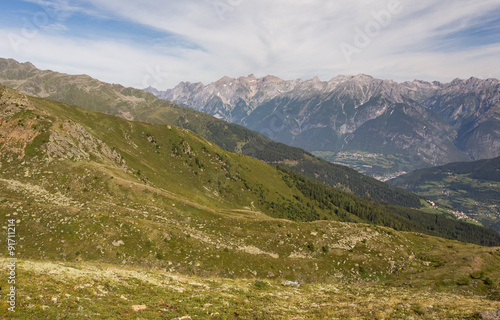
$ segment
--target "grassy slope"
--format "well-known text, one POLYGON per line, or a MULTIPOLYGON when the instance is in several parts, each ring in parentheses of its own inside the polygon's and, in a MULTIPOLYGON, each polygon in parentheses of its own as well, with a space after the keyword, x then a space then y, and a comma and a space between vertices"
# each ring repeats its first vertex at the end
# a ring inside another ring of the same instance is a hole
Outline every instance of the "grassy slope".
MULTIPOLYGON (((322 219, 372 223, 392 227, 398 230, 415 231, 486 245, 500 244, 500 237, 496 234, 487 234, 483 229, 466 230, 460 223, 437 220, 433 217, 418 213, 418 217, 412 217, 413 212, 390 207, 386 209, 343 192, 332 190, 319 183, 311 183, 309 179, 300 178, 296 173, 276 169, 253 158, 226 152, 189 131, 181 128, 130 121, 39 98, 31 98, 30 102, 36 106, 34 110, 20 110, 3 127, 8 127, 9 123, 20 131, 21 136, 31 129, 30 135, 38 137, 26 148, 34 160, 30 162, 13 156, 7 157, 10 169, 3 173, 11 177, 17 172, 16 164, 34 172, 41 166, 50 166, 60 179, 54 180, 54 176, 49 176, 52 181, 46 183, 52 187, 56 186, 69 195, 76 192, 77 198, 120 198, 122 190, 116 187, 115 174, 126 183, 130 180, 135 183, 144 183, 149 187, 146 191, 165 190, 176 199, 182 198, 182 202, 197 207, 254 210, 260 210, 271 216, 287 218, 297 221, 309 221, 322 219), (61 164, 53 161, 48 164, 39 156, 45 149, 50 157, 62 156, 68 160, 80 160, 76 166, 73 162, 61 164), (113 172, 109 166, 127 167, 113 172), (74 183, 82 177, 86 177, 82 183, 74 183), (92 176, 86 172, 96 171, 92 176), (441 225, 446 225, 446 229, 440 229, 441 225)), ((31 176, 44 182, 47 176, 31 176)))
MULTIPOLYGON (((298 288, 282 286, 282 281, 268 280, 205 278, 175 274, 163 271, 148 271, 127 267, 94 263, 83 264, 40 261, 20 261, 20 271, 17 319, 56 319, 62 316, 72 319, 98 318, 103 319, 172 319, 188 315, 193 319, 340 319, 476 319, 480 312, 497 310, 499 303, 479 296, 465 295, 444 290, 440 287, 435 290, 424 290, 407 286, 397 287, 378 285, 348 285, 331 282, 304 284, 298 288), (133 306, 145 306, 142 311, 134 311, 133 306)), ((6 306, 3 300, 0 304, 0 316, 5 313, 6 306)), ((0 259, 3 266, 6 260, 0 259)))
POLYGON ((418 197, 399 188, 395 188, 343 166, 336 165, 315 157, 305 151, 274 142, 262 135, 239 126, 227 123, 200 112, 159 99, 144 91, 101 82, 86 76, 75 76, 40 70, 29 64, 20 64, 13 60, 0 59, 0 82, 27 94, 48 98, 80 106, 86 109, 153 123, 176 125, 191 130, 228 151, 241 153, 252 156, 269 163, 285 165, 295 171, 334 187, 349 191, 359 196, 367 196, 394 204, 412 207, 418 207, 420 203, 418 197))

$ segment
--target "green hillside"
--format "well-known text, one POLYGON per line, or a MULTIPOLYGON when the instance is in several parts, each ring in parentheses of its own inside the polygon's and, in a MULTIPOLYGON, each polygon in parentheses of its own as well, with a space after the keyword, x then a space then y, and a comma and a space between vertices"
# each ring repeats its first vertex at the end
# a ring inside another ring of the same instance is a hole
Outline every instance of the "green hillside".
MULTIPOLYGON (((333 220, 374 223, 399 230, 424 232, 434 235, 485 245, 500 245, 500 236, 487 230, 455 222, 440 230, 441 223, 432 216, 414 210, 385 206, 365 200, 298 175, 292 171, 273 167, 255 159, 225 151, 187 130, 168 125, 156 125, 140 122, 134 122, 108 115, 90 112, 80 108, 40 98, 29 98, 25 107, 10 106, 8 101, 18 101, 9 97, 19 95, 14 91, 6 89, 4 94, 8 99, 4 106, 8 115, 3 126, 6 134, 4 145, 5 152, 3 158, 6 162, 4 174, 10 177, 22 174, 17 168, 35 172, 42 164, 50 166, 61 180, 50 181, 50 185, 69 194, 77 192, 77 198, 111 198, 126 201, 128 192, 121 194, 120 187, 115 185, 115 177, 152 188, 167 190, 193 204, 211 208, 257 210, 274 217, 298 221, 333 220), (84 162, 58 164, 50 159, 58 157, 69 160, 79 160, 84 162), (95 171, 95 175, 75 184, 88 170, 95 171), (26 144, 25 150, 18 150, 21 144, 26 144), (474 233, 469 232, 468 228, 476 228, 474 233), (23 140, 28 133, 31 140, 23 140), (414 213, 415 217, 410 217, 406 212, 414 213), (120 170, 113 169, 110 165, 118 166, 120 170), (16 151, 22 154, 15 158, 16 151)), ((54 176, 32 176, 38 180, 54 179, 54 176)))
POLYGON ((468 216, 478 221, 484 225, 495 229, 500 232, 500 215, 499 211, 500 203, 500 157, 488 159, 470 162, 461 162, 453 163, 442 166, 418 170, 408 174, 389 181, 391 184, 408 189, 421 195, 427 199, 434 201, 439 207, 448 208, 455 211, 463 212, 468 216))
POLYGON ((407 191, 393 187, 357 172, 344 166, 336 165, 318 158, 303 150, 272 141, 263 135, 234 124, 230 124, 203 113, 162 100, 147 92, 114 84, 107 84, 83 75, 75 76, 37 69, 29 63, 22 64, 10 59, 0 59, 0 82, 23 93, 76 105, 86 109, 115 115, 125 118, 153 123, 174 125, 191 130, 225 150, 251 156, 271 164, 279 164, 326 184, 355 194, 362 197, 369 197, 396 205, 411 207, 420 207, 419 197, 407 191))
MULTIPOLYGON (((188 316, 203 318, 209 308, 223 319, 237 315, 247 319, 265 319, 271 311, 279 319, 287 318, 285 295, 297 294, 304 297, 290 303, 298 309, 311 309, 311 317, 368 317, 374 309, 362 295, 393 297, 385 301, 379 316, 451 317, 464 318, 495 308, 500 280, 500 249, 477 246, 422 234, 418 231, 490 245, 500 245, 499 235, 482 228, 449 220, 449 230, 431 229, 442 224, 438 216, 422 214, 423 219, 413 221, 415 210, 387 206, 331 188, 281 167, 274 167, 250 157, 228 152, 183 128, 132 121, 41 98, 28 97, 8 88, 0 87, 0 216, 4 226, 14 219, 16 227, 18 268, 18 319, 97 318, 152 319, 188 316), (286 279, 303 283, 298 289, 282 286, 286 279), (339 309, 335 302, 346 302, 360 306, 339 309), (132 305, 147 305, 147 310, 133 311, 132 305), (442 299, 441 290, 454 299, 442 299), (323 304, 316 312, 311 303, 323 304), (401 298, 399 292, 406 292, 408 300, 401 298), (386 226, 412 231, 399 232, 386 226), (349 291, 344 295, 335 294, 339 290, 349 291)), ((0 302, 0 317, 8 317, 6 299, 0 302)), ((7 278, 1 277, 0 287, 8 288, 7 278)), ((0 250, 0 260, 5 261, 8 251, 0 250)), ((1 228, 0 237, 7 238, 7 229, 1 228)))

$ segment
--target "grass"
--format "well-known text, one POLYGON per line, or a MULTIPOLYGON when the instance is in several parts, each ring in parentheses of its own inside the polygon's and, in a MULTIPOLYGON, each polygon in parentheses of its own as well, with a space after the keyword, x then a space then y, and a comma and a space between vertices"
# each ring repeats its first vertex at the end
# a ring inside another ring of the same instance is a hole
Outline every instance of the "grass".
MULTIPOLYGON (((344 285, 334 281, 302 285, 298 288, 283 285, 284 279, 263 281, 250 278, 234 279, 188 276, 160 271, 153 271, 105 264, 87 263, 83 264, 22 260, 19 264, 19 271, 16 319, 86 319, 90 318, 109 319, 172 319, 176 317, 189 316, 193 319, 336 319, 380 319, 397 318, 434 319, 438 318, 469 319, 484 311, 496 310, 499 306, 498 302, 465 293, 442 292, 437 290, 423 290, 406 286, 393 287, 382 284, 344 285), (133 306, 145 306, 144 310, 134 311, 133 306)), ((0 306, 0 315, 7 318, 6 305, 4 301, 0 306)), ((5 260, 0 260, 1 265, 5 265, 5 260)))

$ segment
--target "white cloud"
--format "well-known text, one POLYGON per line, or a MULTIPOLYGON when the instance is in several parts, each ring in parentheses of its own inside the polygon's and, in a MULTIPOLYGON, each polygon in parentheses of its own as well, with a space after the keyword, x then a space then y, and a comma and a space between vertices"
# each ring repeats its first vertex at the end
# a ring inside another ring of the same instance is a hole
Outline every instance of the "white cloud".
MULTIPOLYGON (((189 77, 194 80, 194 73, 190 74, 187 70, 202 68, 191 61, 204 61, 203 53, 195 51, 186 51, 182 59, 158 54, 145 48, 135 47, 130 44, 121 43, 111 40, 97 40, 68 39, 60 35, 47 35, 40 33, 20 44, 18 50, 8 42, 0 42, 0 57, 15 57, 16 60, 32 62, 39 68, 74 74, 86 74, 107 82, 117 83, 142 88, 145 78, 150 78, 149 85, 157 84, 162 87, 176 85, 182 78, 189 77), (161 77, 161 83, 152 80, 161 77), (161 70, 160 75, 156 74, 157 68, 161 70)), ((12 34, 22 37, 18 30, 0 29, 1 34, 12 34)))
POLYGON ((41 29, 52 31, 67 31, 68 29, 64 24, 58 23, 54 23, 41 27, 41 29))
POLYGON ((376 22, 372 12, 389 11, 388 5, 392 1, 302 0, 190 0, 181 1, 83 0, 70 2, 58 0, 69 8, 63 12, 76 12, 79 8, 87 14, 114 19, 121 19, 175 34, 177 42, 170 41, 148 48, 139 48, 132 43, 120 43, 116 40, 81 40, 41 34, 11 56, 18 57, 68 72, 87 73, 106 81, 141 87, 146 77, 161 89, 172 87, 181 81, 196 81, 211 82, 225 75, 236 77, 253 73, 259 76, 272 74, 285 78, 308 78, 317 75, 326 80, 340 74, 364 73, 396 80, 410 80, 415 78, 446 81, 456 77, 500 77, 500 70, 491 70, 497 63, 500 46, 496 44, 448 50, 443 39, 448 35, 459 32, 483 22, 486 14, 500 9, 498 0, 484 0, 471 2, 466 0, 442 0, 400 1, 398 13, 390 14, 390 23, 380 28, 378 34, 369 38, 370 44, 351 55, 351 63, 347 62, 340 48, 341 43, 354 44, 357 27, 362 30, 376 22))
POLYGON ((22 0, 22 1, 31 3, 36 4, 40 6, 42 12, 49 14, 51 18, 59 21, 63 21, 71 16, 76 13, 81 13, 89 15, 105 17, 97 11, 92 8, 76 5, 69 2, 75 2, 70 0, 22 0))

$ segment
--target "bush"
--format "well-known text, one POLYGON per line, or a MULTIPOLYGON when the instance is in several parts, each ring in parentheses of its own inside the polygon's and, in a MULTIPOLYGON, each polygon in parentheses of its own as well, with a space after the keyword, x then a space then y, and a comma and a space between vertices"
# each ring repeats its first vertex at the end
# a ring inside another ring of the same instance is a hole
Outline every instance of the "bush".
POLYGON ((269 283, 265 281, 257 280, 256 280, 254 284, 255 287, 259 289, 265 289, 269 288, 269 283))
POLYGON ((493 284, 493 280, 491 279, 492 278, 486 277, 484 281, 483 281, 485 285, 492 286, 493 284))
POLYGON ((470 279, 468 278, 463 278, 461 279, 460 279, 456 281, 457 285, 463 286, 467 286, 470 285, 470 279))
POLYGON ((475 272, 470 274, 470 277, 473 279, 480 279, 484 277, 484 271, 479 271, 481 272, 475 272))
POLYGON ((312 252, 316 251, 315 250, 315 248, 314 244, 309 242, 307 245, 307 248, 312 252))

